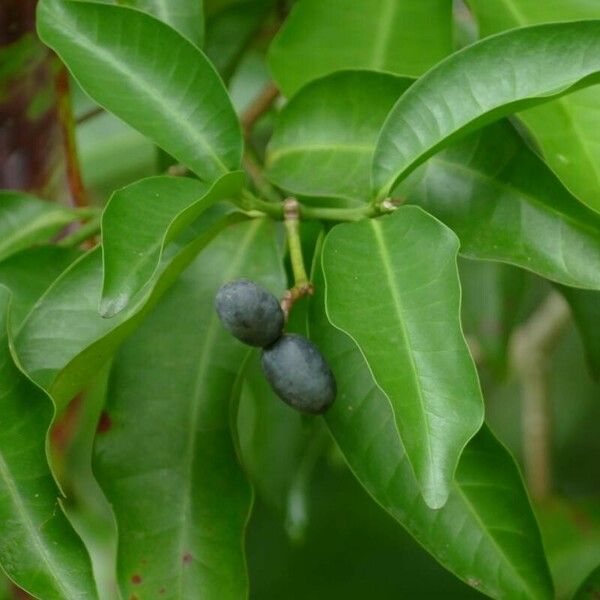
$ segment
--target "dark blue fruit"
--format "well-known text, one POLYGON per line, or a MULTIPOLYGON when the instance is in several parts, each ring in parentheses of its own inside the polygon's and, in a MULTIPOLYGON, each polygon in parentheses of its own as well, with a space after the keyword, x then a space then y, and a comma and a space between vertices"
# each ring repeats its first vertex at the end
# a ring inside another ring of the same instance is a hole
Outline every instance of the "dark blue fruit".
POLYGON ((219 289, 215 301, 216 310, 225 328, 238 339, 245 343, 253 346, 264 347, 273 343, 281 336, 284 325, 284 317, 283 312, 276 297, 256 283, 248 280, 241 279, 225 284, 219 289))
POLYGON ((290 334, 285 334, 271 346, 263 350, 261 363, 263 371, 272 388, 283 401, 300 411, 315 414, 323 413, 329 408, 335 399, 336 393, 336 383, 333 375, 322 355, 313 343, 301 336, 290 334))

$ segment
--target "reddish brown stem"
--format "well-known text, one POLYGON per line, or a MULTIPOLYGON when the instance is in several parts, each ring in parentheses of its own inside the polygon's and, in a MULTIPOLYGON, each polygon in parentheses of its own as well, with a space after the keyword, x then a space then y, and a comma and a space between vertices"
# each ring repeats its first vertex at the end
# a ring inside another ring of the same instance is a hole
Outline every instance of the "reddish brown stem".
POLYGON ((258 96, 244 112, 241 117, 241 121, 244 137, 248 138, 255 124, 265 112, 269 110, 279 95, 279 90, 273 83, 269 82, 263 89, 258 96))
POLYGON ((57 67, 55 78, 55 85, 57 97, 58 117, 62 133, 67 173, 67 178, 73 204, 79 207, 88 206, 89 202, 81 174, 75 134, 75 125, 72 108, 69 79, 68 73, 65 67, 61 65, 57 67))
POLYGON ((1 0, 0 5, 0 51, 2 55, 0 81, 0 187, 26 191, 52 201, 66 201, 66 181, 54 86, 53 59, 48 50, 35 36, 35 14, 36 0, 1 0), (19 56, 27 58, 20 61, 19 56))

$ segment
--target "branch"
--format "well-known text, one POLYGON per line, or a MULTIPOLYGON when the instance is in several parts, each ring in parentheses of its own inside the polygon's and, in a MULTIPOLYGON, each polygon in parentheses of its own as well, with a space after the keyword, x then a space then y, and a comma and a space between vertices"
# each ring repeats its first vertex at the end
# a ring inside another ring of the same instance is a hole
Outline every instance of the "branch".
POLYGON ((258 96, 243 113, 240 119, 243 133, 245 138, 248 138, 255 124, 263 114, 269 110, 279 95, 279 89, 270 81, 263 89, 258 96))
POLYGON ((88 206, 89 202, 83 183, 77 150, 75 134, 75 125, 72 108, 68 72, 64 66, 61 65, 57 67, 55 78, 55 86, 57 98, 58 118, 61 127, 64 147, 67 175, 70 192, 74 205, 78 207, 88 206))
POLYGON ((551 466, 551 449, 550 362, 555 349, 562 338, 571 318, 569 307, 561 295, 553 291, 526 323, 516 330, 510 341, 510 353, 511 363, 519 378, 522 392, 522 429, 525 472, 529 489, 533 498, 538 501, 544 499, 549 493, 552 485, 551 466))

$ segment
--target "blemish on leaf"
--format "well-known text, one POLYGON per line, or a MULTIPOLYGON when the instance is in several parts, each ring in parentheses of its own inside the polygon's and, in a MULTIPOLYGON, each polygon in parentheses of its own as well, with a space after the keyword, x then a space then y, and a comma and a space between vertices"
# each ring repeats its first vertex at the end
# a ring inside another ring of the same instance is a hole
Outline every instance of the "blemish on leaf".
POLYGON ((65 452, 72 438, 77 425, 77 421, 80 411, 82 403, 82 395, 80 394, 73 399, 69 404, 66 410, 62 416, 53 426, 51 433, 51 444, 60 454, 65 452))
POLYGON ((105 433, 111 429, 112 425, 112 420, 110 416, 107 411, 102 411, 97 427, 97 433, 101 434, 105 433))
POLYGON ((193 558, 191 554, 192 553, 187 552, 183 555, 182 560, 184 564, 189 564, 192 562, 193 558))
POLYGON ((134 574, 131 578, 131 583, 135 585, 138 585, 142 583, 142 579, 141 575, 137 574, 134 574))
POLYGON ((160 595, 164 595, 166 593, 166 589, 163 587, 161 587, 158 592, 160 595))

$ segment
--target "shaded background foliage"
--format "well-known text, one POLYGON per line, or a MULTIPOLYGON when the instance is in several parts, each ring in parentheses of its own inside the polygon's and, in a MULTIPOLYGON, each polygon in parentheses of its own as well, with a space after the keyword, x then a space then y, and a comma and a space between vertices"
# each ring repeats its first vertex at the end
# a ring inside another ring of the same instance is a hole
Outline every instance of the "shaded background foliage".
MULTIPOLYGON (((357 139, 373 144, 395 94, 457 48, 502 30, 548 22, 600 18, 598 4, 584 0, 542 3, 531 0, 473 0, 467 4, 445 0, 374 2, 363 15, 362 3, 331 1, 208 0, 173 4, 106 0, 105 4, 134 5, 164 20, 205 51, 221 75, 243 127, 250 126, 248 171, 264 160, 271 183, 301 196, 309 205, 354 206, 370 182, 355 176, 366 160, 345 158, 337 167, 332 156, 295 156, 285 164, 286 145, 298 144, 303 115, 312 110, 313 123, 336 123, 339 146, 353 145, 345 105, 337 96, 346 74, 321 77, 346 68, 386 70, 356 102, 354 120, 366 126, 357 139), (349 185, 333 185, 323 165, 348 177, 349 185), (287 100, 305 84, 308 91, 286 103, 272 93, 273 80, 287 100), (260 99, 267 103, 256 121, 247 122, 260 99), (360 109, 369 108, 371 133, 360 109), (313 176, 308 187, 301 175, 309 170, 313 176), (389 18, 380 18, 387 9, 398 5, 389 18)), ((239 442, 255 495, 245 545, 252 598, 476 597, 482 595, 449 574, 370 498, 354 478, 322 422, 310 422, 274 403, 261 381, 240 381, 224 367, 244 359, 241 349, 224 341, 204 368, 220 370, 219 388, 239 398, 239 442)), ((160 403, 165 397, 191 394, 188 371, 157 397, 157 407, 133 439, 123 423, 136 421, 135 401, 150 402, 163 380, 145 390, 139 384, 148 358, 142 352, 155 340, 166 349, 156 369, 168 364, 179 348, 194 347, 202 353, 202 339, 187 338, 201 319, 211 319, 210 299, 219 283, 209 278, 229 266, 236 245, 223 237, 227 260, 214 248, 210 269, 195 261, 189 245, 191 238, 211 240, 213 222, 195 227, 192 217, 178 229, 174 250, 162 239, 161 254, 143 282, 151 304, 186 265, 194 263, 154 309, 136 296, 120 319, 128 333, 149 313, 138 331, 115 353, 124 336, 99 318, 92 334, 75 342, 72 355, 51 366, 37 356, 30 357, 48 392, 47 374, 62 378, 51 393, 66 406, 72 380, 85 387, 83 409, 74 404, 53 428, 53 470, 67 497, 64 510, 91 553, 103 597, 115 597, 114 565, 124 597, 146 591, 159 567, 166 569, 160 584, 186 568, 187 547, 172 566, 157 553, 151 570, 138 546, 115 558, 117 527, 106 494, 126 535, 156 527, 151 509, 144 524, 135 518, 142 481, 119 489, 123 457, 139 453, 140 469, 159 468, 146 462, 168 419, 186 419, 160 403), (190 323, 174 327, 172 314, 187 301, 190 323), (84 351, 89 373, 69 361, 84 351), (94 474, 88 460, 96 428, 94 474), (101 363, 114 353, 114 366, 101 371, 101 363), (116 454, 110 458, 111 440, 115 440, 116 454)), ((597 292, 554 287, 545 279, 505 262, 527 267, 514 250, 496 247, 492 238, 488 256, 499 263, 458 259, 462 289, 462 324, 478 366, 489 425, 522 465, 527 466, 527 432, 523 414, 523 388, 512 356, 514 336, 555 289, 561 290, 573 309, 573 322, 566 323, 547 358, 549 442, 552 482, 534 502, 558 598, 569 598, 600 561, 600 441, 596 433, 599 420, 597 292)), ((0 282, 15 294, 12 317, 17 348, 27 340, 28 326, 19 324, 48 285, 80 254, 71 248, 22 250, 27 244, 54 241, 61 228, 94 214, 87 209, 104 206, 113 190, 177 166, 176 148, 159 149, 152 141, 93 102, 34 34, 34 1, 3 3, 0 16, 0 187, 25 191, 63 206, 45 220, 39 239, 25 240, 0 262, 0 282), (20 282, 32 263, 37 270, 24 287, 20 282)), ((469 240, 481 253, 482 241, 469 230, 469 220, 451 214, 435 190, 452 188, 456 201, 485 196, 506 175, 507 189, 498 202, 523 208, 524 198, 541 188, 550 190, 536 205, 542 226, 552 211, 592 224, 598 217, 583 206, 598 210, 600 86, 593 86, 521 113, 434 156, 396 191, 429 210, 456 231, 468 256, 469 240), (471 174, 457 176, 451 165, 468 165, 471 174), (521 180, 514 174, 524 164, 521 180)), ((260 272, 242 262, 231 273, 257 277, 278 294, 287 286, 278 262, 283 252, 281 236, 261 223, 260 272)), ((99 252, 70 267, 82 277, 70 310, 95 310, 97 298, 84 298, 88 285, 102 289, 99 252)), ((231 454, 227 416, 211 408, 215 442, 231 454)), ((148 496, 149 507, 186 503, 172 493, 187 481, 184 474, 157 497, 148 496)), ((550 279, 568 285, 573 269, 562 269, 555 260, 537 270, 550 279)), ((218 584, 201 574, 184 580, 181 598, 218 584)), ((306 306, 299 304, 289 328, 304 333, 306 306)), ((311 224, 304 230, 307 254, 313 252, 320 228, 311 224)), ((249 490, 244 483, 234 495, 242 511, 249 511, 249 490)), ((4 597, 22 597, 16 587, 6 581, 4 597)), ((49 297, 43 305, 50 315, 62 308, 49 297)), ((181 206, 192 207, 196 197, 181 194, 181 206)), ((586 228, 575 225, 571 234, 580 241, 586 228)), ((228 168, 239 167, 234 149, 228 168)), ((233 470, 230 481, 241 480, 241 472, 233 470)), ((310 142, 320 129, 303 133, 310 142)), ((248 225, 238 224, 235 240, 248 225)), ((49 400, 35 387, 40 402, 49 400)))

